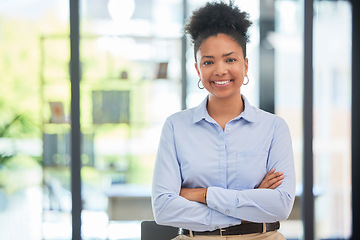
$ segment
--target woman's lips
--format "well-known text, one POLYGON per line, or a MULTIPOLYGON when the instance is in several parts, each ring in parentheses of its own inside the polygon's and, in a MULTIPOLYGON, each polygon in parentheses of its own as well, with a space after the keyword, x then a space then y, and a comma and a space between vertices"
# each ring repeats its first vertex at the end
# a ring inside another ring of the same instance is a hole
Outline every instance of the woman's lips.
POLYGON ((230 84, 230 82, 235 81, 232 79, 228 80, 226 80, 212 81, 211 82, 218 86, 223 87, 224 87, 230 84))

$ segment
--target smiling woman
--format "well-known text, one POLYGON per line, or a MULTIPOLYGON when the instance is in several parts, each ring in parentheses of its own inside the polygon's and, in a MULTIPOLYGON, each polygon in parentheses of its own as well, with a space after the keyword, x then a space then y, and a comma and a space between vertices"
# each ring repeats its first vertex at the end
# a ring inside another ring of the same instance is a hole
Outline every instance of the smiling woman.
POLYGON ((285 239, 278 231, 279 221, 287 219, 293 206, 295 191, 295 174, 291 139, 288 127, 284 120, 279 117, 251 106, 248 100, 240 92, 248 71, 248 61, 246 54, 247 31, 251 24, 246 13, 230 4, 221 3, 208 3, 203 7, 194 12, 185 28, 186 32, 190 34, 194 44, 195 66, 198 75, 208 95, 199 106, 172 115, 165 121, 160 142, 154 172, 152 197, 155 220, 160 224, 178 227, 181 233, 176 239, 185 239, 189 236, 199 239, 212 239, 218 236, 230 236, 234 239, 285 239))

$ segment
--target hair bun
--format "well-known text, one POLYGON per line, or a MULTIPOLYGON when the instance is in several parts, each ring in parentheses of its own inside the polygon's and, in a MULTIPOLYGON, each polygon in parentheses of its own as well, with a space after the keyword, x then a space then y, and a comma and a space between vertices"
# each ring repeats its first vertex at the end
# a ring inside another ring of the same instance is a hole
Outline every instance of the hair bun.
POLYGON ((237 6, 229 5, 223 2, 217 3, 208 3, 203 7, 193 12, 193 15, 190 23, 186 26, 185 30, 190 34, 193 40, 197 39, 203 32, 215 32, 220 31, 225 28, 231 29, 235 30, 245 37, 246 42, 248 42, 248 29, 252 23, 249 20, 249 15, 245 12, 241 11, 237 6))

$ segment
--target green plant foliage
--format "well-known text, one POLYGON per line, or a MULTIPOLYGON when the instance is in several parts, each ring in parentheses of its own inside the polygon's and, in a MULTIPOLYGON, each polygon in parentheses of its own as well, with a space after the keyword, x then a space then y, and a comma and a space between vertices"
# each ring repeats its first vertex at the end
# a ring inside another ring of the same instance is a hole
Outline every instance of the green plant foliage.
MULTIPOLYGON (((35 126, 33 122, 30 117, 26 114, 17 114, 7 123, 1 124, 0 127, 0 138, 13 138, 13 139, 22 137, 22 136, 32 132, 35 126)), ((0 165, 4 166, 8 165, 6 164, 15 157, 17 153, 16 152, 12 153, 4 153, 0 152, 0 165)))
POLYGON ((17 114, 11 119, 9 123, 6 123, 2 125, 0 125, 0 138, 3 137, 16 138, 20 137, 24 134, 26 134, 32 132, 35 125, 32 120, 28 114, 20 113, 22 114, 17 114))
POLYGON ((7 161, 0 169, 0 188, 4 189, 6 193, 10 194, 18 190, 31 186, 40 185, 42 181, 42 172, 41 167, 36 160, 31 157, 21 154, 19 154, 11 157, 11 161, 7 161))

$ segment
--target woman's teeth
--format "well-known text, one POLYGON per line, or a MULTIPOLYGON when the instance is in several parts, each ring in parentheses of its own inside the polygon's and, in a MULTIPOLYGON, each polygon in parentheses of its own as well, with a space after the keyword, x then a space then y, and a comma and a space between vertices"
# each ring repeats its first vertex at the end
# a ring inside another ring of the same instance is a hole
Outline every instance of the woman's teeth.
POLYGON ((214 81, 215 84, 222 85, 229 83, 230 83, 231 80, 226 80, 228 81, 214 81))

